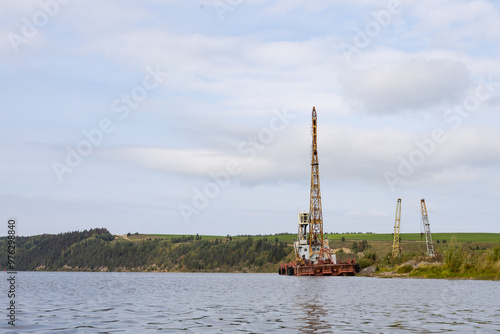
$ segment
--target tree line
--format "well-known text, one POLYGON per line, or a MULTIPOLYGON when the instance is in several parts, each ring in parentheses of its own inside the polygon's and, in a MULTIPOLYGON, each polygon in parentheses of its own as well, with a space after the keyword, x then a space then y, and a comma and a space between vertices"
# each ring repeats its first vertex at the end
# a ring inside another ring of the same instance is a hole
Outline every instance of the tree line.
MULTIPOLYGON (((135 242, 129 241, 117 241, 107 229, 98 228, 79 232, 71 232, 54 235, 45 235, 17 238, 16 259, 16 269, 20 271, 46 270, 53 271, 67 270, 110 271, 228 271, 242 270, 259 271, 265 266, 269 267, 282 262, 294 249, 285 243, 265 238, 255 240, 251 238, 235 240, 229 239, 202 240, 200 236, 194 237, 176 237, 168 239, 148 239, 135 242)), ((1 237, 0 242, 0 264, 3 268, 7 268, 7 248, 6 237, 1 237)))

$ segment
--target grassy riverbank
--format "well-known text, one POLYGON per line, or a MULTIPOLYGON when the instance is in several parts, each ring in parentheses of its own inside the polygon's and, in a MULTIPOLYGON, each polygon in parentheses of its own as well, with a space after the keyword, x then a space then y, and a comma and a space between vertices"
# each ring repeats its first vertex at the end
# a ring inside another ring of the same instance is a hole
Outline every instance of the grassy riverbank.
MULTIPOLYGON (((375 272, 368 274, 371 276, 386 277, 440 278, 451 279, 457 278, 464 279, 477 279, 500 280, 500 246, 498 242, 479 245, 472 246, 470 242, 460 242, 454 237, 447 243, 437 248, 440 250, 432 257, 424 255, 422 252, 418 253, 404 253, 398 258, 392 258, 391 254, 388 254, 383 258, 378 261, 373 261, 369 265, 375 268, 375 272)), ((361 264, 366 263, 362 256, 359 260, 361 264)))
MULTIPOLYGON (((147 234, 131 233, 123 235, 113 235, 104 228, 87 231, 25 237, 18 237, 16 251, 16 266, 18 270, 81 271, 140 271, 199 272, 277 272, 280 263, 291 261, 294 255, 292 245, 295 234, 283 233, 274 235, 238 236, 147 234)), ((500 279, 500 233, 433 233, 436 256, 430 257, 425 255, 426 245, 420 234, 401 234, 401 256, 397 258, 392 257, 393 234, 373 234, 347 233, 345 234, 327 234, 331 248, 339 260, 355 258, 362 268, 372 267, 370 276, 391 277, 452 278, 500 279)), ((0 266, 7 268, 7 243, 5 237, 0 237, 0 266)))

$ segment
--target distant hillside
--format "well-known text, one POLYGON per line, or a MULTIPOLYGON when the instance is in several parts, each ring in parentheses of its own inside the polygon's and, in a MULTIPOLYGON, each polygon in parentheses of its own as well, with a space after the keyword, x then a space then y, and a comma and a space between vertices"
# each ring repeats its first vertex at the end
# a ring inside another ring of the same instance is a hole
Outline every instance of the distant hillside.
MULTIPOLYGON (((55 235, 43 235, 17 238, 16 259, 16 270, 23 271, 46 270, 50 271, 73 270, 96 271, 238 271, 261 272, 275 271, 277 265, 281 262, 294 250, 285 243, 274 239, 262 238, 258 239, 246 238, 235 240, 231 238, 214 238, 205 240, 198 236, 183 237, 179 236, 167 238, 138 235, 133 235, 116 237, 110 234, 108 230, 101 228, 80 232, 71 232, 55 235)), ((7 268, 6 237, 1 237, 0 242, 0 265, 3 269, 7 268)))
MULTIPOLYGON (((16 257, 16 271, 125 271, 202 272, 277 272, 280 263, 293 260, 293 250, 291 244, 296 235, 287 233, 281 233, 271 236, 234 236, 164 235, 160 234, 146 235, 137 233, 117 236, 113 235, 104 227, 81 232, 71 232, 54 235, 42 235, 17 238, 16 257)), ((365 234, 351 233, 349 234, 329 234, 330 246, 337 258, 342 260, 356 258, 362 268, 373 266, 377 273, 382 272, 396 273, 403 271, 404 275, 439 278, 463 277, 493 279, 500 279, 500 234, 488 233, 433 233, 434 246, 438 256, 429 259, 426 255, 425 238, 421 239, 419 234, 401 234, 401 257, 395 259, 391 256, 393 234, 365 234), (433 262, 429 268, 420 268, 415 265, 419 263, 433 262)), ((6 269, 8 259, 6 237, 0 237, 0 269, 6 269)))
MULTIPOLYGON (((34 270, 37 268, 61 268, 64 264, 64 256, 65 252, 75 245, 86 242, 86 240, 95 240, 104 243, 116 239, 106 228, 98 228, 90 230, 70 232, 53 235, 48 234, 26 237, 16 237, 16 253, 15 255, 16 269, 21 271, 28 270, 34 270)), ((6 237, 0 237, 0 266, 5 269, 7 266, 6 237)))

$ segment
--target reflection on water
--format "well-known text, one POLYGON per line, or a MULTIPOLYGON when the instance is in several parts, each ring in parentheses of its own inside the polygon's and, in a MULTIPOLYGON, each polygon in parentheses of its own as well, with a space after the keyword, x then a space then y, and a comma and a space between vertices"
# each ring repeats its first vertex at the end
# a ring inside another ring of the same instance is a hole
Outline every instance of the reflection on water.
POLYGON ((328 320, 328 312, 326 311, 319 298, 315 298, 312 300, 317 300, 317 302, 306 302, 303 306, 304 315, 300 319, 301 326, 299 329, 299 333, 333 333, 331 324, 328 320))
POLYGON ((17 325, 14 332, 5 321, 0 324, 0 332, 26 333, 145 333, 149 332, 186 333, 347 333, 395 333, 478 332, 483 333, 496 332, 500 327, 499 282, 395 279, 383 279, 356 277, 297 277, 272 274, 196 274, 152 273, 22 273, 18 273, 18 292, 15 297, 19 304, 17 325))

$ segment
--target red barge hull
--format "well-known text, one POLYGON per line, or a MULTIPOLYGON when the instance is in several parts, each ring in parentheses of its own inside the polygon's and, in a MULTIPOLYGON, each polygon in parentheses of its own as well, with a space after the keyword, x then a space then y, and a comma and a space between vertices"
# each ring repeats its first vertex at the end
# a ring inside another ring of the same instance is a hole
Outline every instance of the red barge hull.
POLYGON ((355 276, 358 271, 359 273, 359 266, 354 263, 349 264, 345 263, 341 264, 330 264, 332 263, 324 264, 298 265, 293 264, 285 264, 280 266, 279 273, 280 275, 301 276, 355 276))

